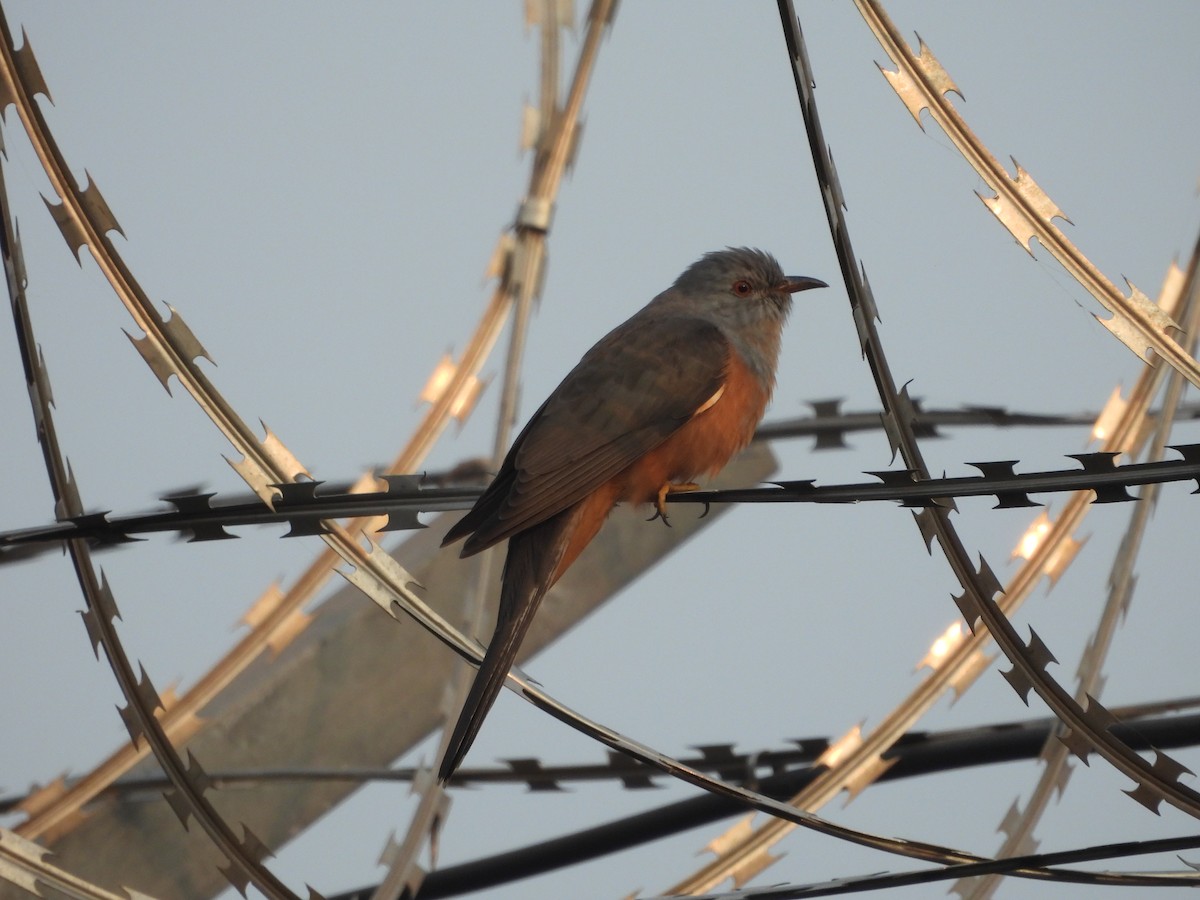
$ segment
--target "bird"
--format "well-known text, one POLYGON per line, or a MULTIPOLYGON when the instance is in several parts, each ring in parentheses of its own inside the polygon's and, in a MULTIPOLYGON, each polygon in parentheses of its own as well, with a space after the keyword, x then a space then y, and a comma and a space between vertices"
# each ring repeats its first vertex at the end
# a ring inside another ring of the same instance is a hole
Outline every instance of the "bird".
POLYGON ((447 783, 461 764, 499 692, 542 599, 599 531, 615 504, 655 504, 655 516, 670 525, 664 504, 669 493, 699 489, 692 478, 714 474, 749 443, 774 390, 782 330, 796 292, 829 286, 818 278, 786 276, 773 256, 759 249, 732 247, 704 254, 643 308, 596 343, 545 400, 513 442, 496 475, 472 507, 445 535, 443 547, 465 539, 460 555, 466 558, 508 539, 496 627, 438 768, 440 782, 447 783))

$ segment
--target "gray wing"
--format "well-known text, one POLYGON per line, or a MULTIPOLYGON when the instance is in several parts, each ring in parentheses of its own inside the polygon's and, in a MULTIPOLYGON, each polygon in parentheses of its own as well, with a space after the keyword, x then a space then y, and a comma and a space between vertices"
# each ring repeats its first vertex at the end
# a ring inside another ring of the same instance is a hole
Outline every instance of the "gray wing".
POLYGON ((471 534, 462 551, 466 557, 564 511, 663 442, 695 413, 724 384, 731 346, 717 326, 698 318, 642 312, 625 322, 594 346, 553 392, 516 439, 495 479, 473 508, 446 536, 445 544, 471 534))

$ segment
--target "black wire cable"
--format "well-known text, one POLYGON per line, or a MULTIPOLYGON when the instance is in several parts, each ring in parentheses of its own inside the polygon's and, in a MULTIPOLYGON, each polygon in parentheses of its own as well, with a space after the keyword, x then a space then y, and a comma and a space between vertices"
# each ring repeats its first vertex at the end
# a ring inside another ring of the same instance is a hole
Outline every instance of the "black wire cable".
MULTIPOLYGON (((527 878, 623 850, 744 812, 743 807, 731 800, 711 794, 704 794, 559 837, 428 873, 417 896, 421 900, 451 897, 527 878)), ((886 781, 1037 757, 1056 725, 1051 719, 1034 722, 909 737, 901 741, 884 758, 897 760, 878 780, 886 781)), ((1120 723, 1111 730, 1133 749, 1165 748, 1200 745, 1200 713, 1120 723)), ((778 799, 790 798, 822 772, 823 768, 807 767, 763 778, 754 786, 761 792, 778 799)), ((365 887, 332 896, 327 900, 368 900, 375 887, 365 887)))

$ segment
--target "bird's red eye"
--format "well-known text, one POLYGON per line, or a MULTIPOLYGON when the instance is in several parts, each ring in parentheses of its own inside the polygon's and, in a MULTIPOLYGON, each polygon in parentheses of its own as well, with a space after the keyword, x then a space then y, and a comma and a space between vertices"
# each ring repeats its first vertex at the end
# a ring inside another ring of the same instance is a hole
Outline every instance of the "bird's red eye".
POLYGON ((732 286, 732 290, 736 295, 744 297, 750 295, 752 291, 752 288, 749 282, 745 280, 737 280, 732 286))

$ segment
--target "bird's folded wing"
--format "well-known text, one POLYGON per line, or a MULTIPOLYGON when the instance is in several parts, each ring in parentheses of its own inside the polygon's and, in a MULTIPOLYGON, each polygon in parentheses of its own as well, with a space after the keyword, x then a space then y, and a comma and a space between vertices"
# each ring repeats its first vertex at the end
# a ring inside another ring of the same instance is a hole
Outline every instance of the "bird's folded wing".
POLYGON ((676 315, 653 315, 647 310, 624 323, 595 345, 549 397, 516 440, 503 467, 479 503, 447 536, 448 541, 472 532, 463 554, 475 553, 567 509, 666 440, 712 398, 724 381, 732 348, 718 327, 702 319, 676 315))

